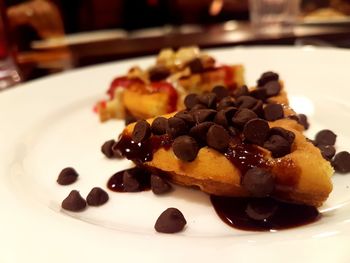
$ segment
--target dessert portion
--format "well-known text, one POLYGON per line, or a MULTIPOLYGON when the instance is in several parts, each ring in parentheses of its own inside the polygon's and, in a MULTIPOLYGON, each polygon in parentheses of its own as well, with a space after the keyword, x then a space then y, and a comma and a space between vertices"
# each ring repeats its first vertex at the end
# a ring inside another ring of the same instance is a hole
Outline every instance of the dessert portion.
POLYGON ((113 147, 114 152, 118 152, 139 166, 146 167, 150 172, 164 174, 173 182, 187 186, 198 186, 202 191, 216 196, 237 197, 272 198, 288 202, 318 207, 326 200, 332 189, 331 177, 334 172, 330 162, 324 159, 320 150, 301 133, 308 126, 304 116, 298 116, 288 105, 288 100, 281 81, 276 73, 266 72, 261 76, 256 87, 248 89, 244 86, 231 92, 229 89, 219 88, 199 95, 190 93, 184 100, 185 110, 151 119, 139 121, 126 127, 118 141, 113 147))
POLYGON ((190 93, 200 93, 211 90, 215 86, 223 86, 230 90, 234 90, 244 84, 243 71, 243 65, 221 65, 216 62, 214 58, 202 52, 196 47, 186 47, 175 51, 171 49, 163 49, 159 54, 154 65, 149 68, 144 70, 137 66, 131 68, 126 75, 115 78, 112 82, 107 92, 109 98, 97 103, 95 109, 98 113, 101 121, 105 121, 112 118, 128 118, 130 115, 137 119, 145 119, 177 111, 184 108, 183 102, 183 98, 190 93))

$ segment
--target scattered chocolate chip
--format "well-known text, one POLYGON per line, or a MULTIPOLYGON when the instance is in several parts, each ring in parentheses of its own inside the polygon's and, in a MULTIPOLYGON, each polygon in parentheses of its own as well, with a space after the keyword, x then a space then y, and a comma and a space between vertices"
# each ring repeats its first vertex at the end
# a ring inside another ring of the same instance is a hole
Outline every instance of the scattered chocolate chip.
POLYGON ((133 141, 137 143, 141 142, 147 139, 151 136, 151 127, 149 123, 147 121, 143 120, 140 120, 136 122, 134 129, 131 136, 133 141))
POLYGON ((309 127, 309 125, 307 117, 305 114, 300 114, 296 117, 298 117, 298 123, 302 125, 306 131, 309 127))
POLYGON ((220 100, 220 101, 217 106, 217 110, 222 110, 228 107, 233 107, 235 106, 235 102, 234 98, 233 98, 229 96, 227 96, 220 100))
POLYGON ((206 136, 209 129, 213 124, 214 126, 214 122, 203 122, 191 128, 189 132, 189 135, 196 139, 197 141, 201 143, 205 143, 206 141, 206 136))
POLYGON ((191 71, 191 73, 195 73, 194 74, 198 73, 202 73, 204 71, 204 67, 202 62, 200 58, 196 58, 192 60, 187 63, 187 64, 189 67, 191 71))
POLYGON ((254 119, 258 117, 256 113, 248 109, 240 109, 242 110, 238 110, 232 119, 232 122, 237 125, 242 127, 243 126, 250 120, 254 119))
POLYGON ((190 162, 194 160, 197 156, 199 149, 199 147, 195 139, 189 136, 185 135, 182 136, 178 137, 177 137, 174 141, 172 145, 173 151, 174 153, 180 160, 190 162))
POLYGON ((236 99, 237 98, 241 96, 247 96, 249 95, 249 91, 247 86, 245 85, 242 86, 234 90, 233 95, 236 99))
POLYGON ((279 76, 278 74, 271 71, 270 71, 263 73, 259 79, 258 79, 257 83, 259 87, 263 86, 267 83, 271 81, 275 81, 279 80, 279 76))
POLYGON ((266 90, 264 89, 255 89, 251 91, 250 90, 249 95, 259 100, 265 101, 267 97, 266 90))
POLYGON ((238 108, 238 109, 242 109, 246 108, 247 109, 251 109, 255 107, 257 103, 258 100, 252 97, 248 96, 241 96, 236 100, 236 104, 238 108))
POLYGON ((282 157, 290 153, 291 151, 291 145, 286 139, 281 136, 277 135, 271 135, 268 140, 264 143, 263 147, 271 151, 273 157, 276 158, 282 157))
POLYGON ((162 177, 161 176, 152 174, 151 177, 151 188, 153 193, 157 195, 163 194, 169 192, 171 189, 171 185, 162 177))
POLYGON ((336 154, 332 162, 332 166, 333 166, 336 172, 341 173, 349 173, 350 171, 350 153, 346 151, 343 151, 336 154))
POLYGON ((225 128, 219 125, 213 124, 209 129, 207 133, 207 136, 206 141, 208 146, 215 149, 219 151, 224 151, 229 145, 230 136, 228 132, 225 129, 225 128))
POLYGON ((173 116, 184 120, 188 126, 192 126, 196 123, 195 122, 193 115, 190 112, 186 111, 181 111, 177 113, 173 116))
POLYGON ((315 141, 317 145, 334 145, 336 141, 337 135, 333 132, 331 130, 325 129, 318 132, 315 137, 315 141))
POLYGON ((324 159, 328 160, 329 161, 333 158, 336 152, 335 147, 332 145, 318 145, 317 147, 319 148, 324 159))
POLYGON ((81 197, 80 193, 76 190, 72 190, 69 194, 62 202, 61 207, 66 210, 74 212, 82 211, 86 206, 86 201, 81 197))
POLYGON ((113 140, 109 140, 104 143, 101 148, 102 153, 108 158, 110 159, 114 157, 113 146, 115 144, 115 140, 111 139, 113 140))
POLYGON ((270 81, 268 82, 261 88, 265 89, 266 93, 266 96, 269 97, 277 96, 280 92, 282 88, 280 83, 277 81, 270 81))
POLYGON ((149 71, 149 76, 151 81, 153 82, 162 80, 168 77, 170 74, 171 73, 169 69, 163 66, 158 66, 151 68, 149 71))
POLYGON ((209 109, 201 109, 193 112, 193 117, 195 121, 197 124, 200 123, 207 121, 212 121, 214 118, 217 112, 215 110, 209 109))
POLYGON ((109 199, 108 193, 102 189, 98 187, 94 187, 89 193, 87 196, 86 200, 88 205, 91 206, 100 206, 106 203, 109 199))
POLYGON ((284 114, 282 105, 278 104, 268 104, 264 107, 263 112, 264 110, 264 116, 267 121, 274 121, 280 119, 284 117, 284 114))
POLYGON ((198 96, 198 98, 199 102, 209 108, 211 108, 215 107, 217 99, 217 98, 216 94, 212 92, 207 92, 209 93, 204 93, 198 96))
POLYGON ((186 108, 190 110, 191 109, 197 104, 199 103, 198 99, 198 95, 194 93, 190 93, 192 94, 187 95, 184 100, 184 104, 186 107, 186 108))
POLYGON ((113 157, 116 158, 120 159, 123 158, 124 158, 124 157, 121 150, 118 148, 118 144, 116 141, 112 146, 113 157))
POLYGON ((66 167, 68 168, 64 168, 60 173, 57 179, 57 183, 61 185, 68 185, 73 183, 77 180, 78 176, 78 174, 75 170, 75 169, 71 167, 66 167))
POLYGON ((158 117, 154 119, 151 125, 151 130, 153 134, 158 135, 162 135, 166 133, 167 128, 168 124, 168 120, 166 118, 162 117, 158 117))
POLYGON ((270 198, 256 198, 258 199, 254 199, 249 202, 245 211, 246 213, 251 219, 261 221, 265 220, 273 216, 278 207, 278 206, 274 200, 270 198))
POLYGON ((226 87, 219 85, 217 86, 215 86, 212 90, 212 92, 216 94, 218 100, 220 100, 229 95, 229 91, 226 87))
POLYGON ((243 134, 246 140, 251 143, 259 145, 263 145, 267 138, 269 134, 270 129, 267 121, 258 118, 250 120, 246 123, 243 130, 243 134))
POLYGON ((265 197, 269 195, 273 192, 274 188, 274 179, 272 174, 268 171, 262 168, 255 167, 248 170, 244 175, 242 181, 242 185, 252 196, 257 197, 265 197))
POLYGON ((156 231, 162 233, 174 233, 182 231, 187 222, 180 210, 179 210, 175 208, 168 208, 159 216, 154 226, 156 231))
POLYGON ((270 131, 269 136, 276 135, 278 135, 282 137, 287 140, 290 145, 292 145, 294 141, 295 137, 295 134, 292 132, 281 127, 274 127, 270 129, 270 131))
POLYGON ((167 133, 171 138, 175 138, 182 135, 186 134, 188 128, 186 123, 183 119, 175 117, 172 117, 168 119, 167 133))
POLYGON ((137 174, 132 171, 134 170, 125 170, 124 174, 123 175, 123 187, 125 192, 135 192, 139 191, 140 187, 140 182, 138 181, 137 174))
POLYGON ((254 107, 251 108, 251 110, 255 112, 258 116, 263 118, 263 102, 261 100, 257 100, 257 101, 254 107))

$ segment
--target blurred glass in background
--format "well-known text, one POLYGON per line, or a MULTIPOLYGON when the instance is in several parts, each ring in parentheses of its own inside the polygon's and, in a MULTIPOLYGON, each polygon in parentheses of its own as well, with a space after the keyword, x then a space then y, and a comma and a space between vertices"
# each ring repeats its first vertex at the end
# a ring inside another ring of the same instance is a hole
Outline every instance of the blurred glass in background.
POLYGON ((2 90, 12 86, 21 81, 20 74, 19 76, 19 71, 14 60, 14 51, 12 48, 12 43, 9 37, 9 31, 7 18, 6 11, 2 2, 0 2, 0 90, 2 90))

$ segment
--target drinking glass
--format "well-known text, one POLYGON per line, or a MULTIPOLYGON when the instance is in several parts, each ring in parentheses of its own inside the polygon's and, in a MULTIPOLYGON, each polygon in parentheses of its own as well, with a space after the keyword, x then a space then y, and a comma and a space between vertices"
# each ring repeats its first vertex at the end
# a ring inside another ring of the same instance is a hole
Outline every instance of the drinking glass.
POLYGON ((293 28, 297 21, 300 7, 300 0, 249 0, 250 16, 251 23, 255 31, 259 33, 270 34, 274 34, 284 32, 292 32, 293 28))
POLYGON ((7 88, 12 86, 20 82, 21 80, 19 73, 19 71, 14 59, 14 53, 11 49, 10 41, 8 31, 7 22, 6 11, 1 0, 0 5, 0 91, 7 88))

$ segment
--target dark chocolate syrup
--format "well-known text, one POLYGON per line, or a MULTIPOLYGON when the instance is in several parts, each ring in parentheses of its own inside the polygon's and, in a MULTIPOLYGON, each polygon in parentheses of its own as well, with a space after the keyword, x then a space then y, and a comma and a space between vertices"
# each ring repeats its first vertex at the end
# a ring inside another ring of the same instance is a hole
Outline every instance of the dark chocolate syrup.
POLYGON ((113 146, 113 151, 118 151, 125 157, 129 160, 131 160, 139 164, 153 160, 153 153, 162 147, 168 149, 171 147, 172 141, 167 135, 153 136, 143 142, 136 143, 132 140, 130 136, 122 135, 118 142, 113 146))
POLYGON ((137 176, 137 180, 139 183, 139 188, 137 192, 143 191, 150 190, 151 186, 150 185, 150 173, 144 169, 143 169, 136 167, 120 171, 111 176, 107 183, 107 187, 111 190, 117 192, 128 192, 124 189, 123 176, 125 171, 127 171, 136 175, 137 176))
POLYGON ((240 170, 242 176, 248 170, 255 167, 266 167, 266 160, 264 159, 264 155, 262 151, 257 147, 254 145, 242 143, 240 143, 236 145, 228 148, 224 155, 230 161, 240 170))
POLYGON ((266 231, 287 229, 311 223, 317 221, 321 216, 316 208, 312 206, 292 204, 275 200, 271 198, 259 198, 261 199, 253 198, 244 198, 222 197, 212 195, 210 199, 217 213, 222 220, 231 227, 243 230, 256 231, 266 231))

